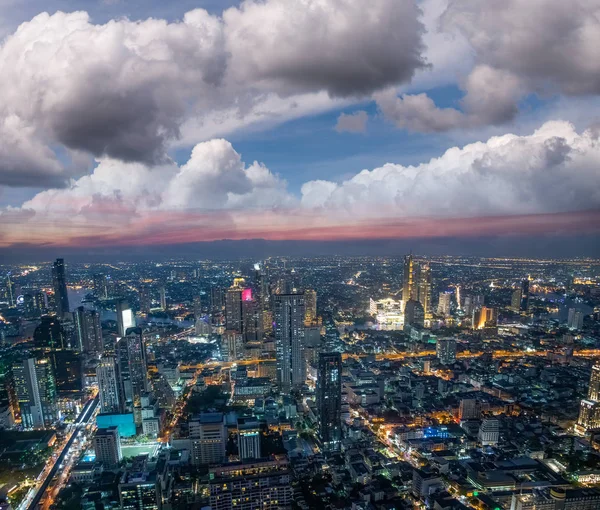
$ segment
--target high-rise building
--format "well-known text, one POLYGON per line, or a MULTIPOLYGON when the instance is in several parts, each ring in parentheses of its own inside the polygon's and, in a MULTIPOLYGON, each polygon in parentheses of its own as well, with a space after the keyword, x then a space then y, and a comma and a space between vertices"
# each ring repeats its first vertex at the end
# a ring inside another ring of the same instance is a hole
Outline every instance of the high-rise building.
POLYGON ((473 318, 472 322, 473 328, 479 330, 487 328, 494 328, 497 326, 498 312, 497 308, 492 308, 483 306, 481 308, 473 312, 473 318))
POLYGON ((76 335, 77 339, 77 350, 84 352, 96 352, 101 353, 104 348, 100 318, 100 314, 94 310, 88 310, 81 306, 76 309, 74 314, 76 335))
POLYGON ((576 428, 579 432, 584 433, 591 429, 600 428, 600 365, 593 365, 589 382, 587 399, 581 400, 579 416, 577 421, 576 428))
POLYGON ((63 318, 65 314, 69 312, 69 303, 67 290, 64 259, 58 258, 53 264, 52 273, 56 313, 59 318, 63 318))
POLYGON ((192 458, 191 460, 193 465, 206 464, 214 464, 223 462, 225 458, 226 452, 227 434, 224 415, 221 413, 202 413, 197 417, 189 422, 189 436, 192 443, 192 458))
POLYGON ((304 325, 305 313, 304 296, 301 292, 291 294, 278 294, 273 296, 274 329, 276 349, 278 383, 283 393, 288 393, 293 387, 300 388, 306 381, 306 368, 304 354, 304 325))
POLYGON ((568 319, 567 324, 569 329, 578 330, 582 329, 583 325, 584 314, 580 309, 572 308, 568 310, 568 319))
POLYGON ((449 317, 451 313, 451 298, 452 294, 449 292, 441 292, 439 295, 437 314, 445 317, 449 317))
POLYGON ((312 325, 316 322, 317 318, 317 292, 312 289, 307 289, 304 291, 305 301, 305 324, 308 326, 312 325))
POLYGON ((117 333, 121 338, 127 334, 128 329, 136 327, 135 315, 128 301, 122 299, 117 301, 116 305, 117 323, 117 333))
POLYGON ((261 340, 263 335, 263 318, 262 311, 260 307, 260 303, 256 300, 250 299, 242 300, 242 329, 244 340, 244 342, 256 342, 261 340))
POLYGON ((425 320, 430 320, 432 316, 431 296, 432 290, 432 281, 431 270, 429 264, 421 264, 418 276, 418 294, 417 299, 422 305, 425 320))
POLYGON ((51 363, 57 390, 59 394, 71 393, 81 391, 83 387, 83 362, 81 354, 76 350, 52 350, 48 353, 48 357, 51 363))
POLYGON ((225 303, 225 295, 223 289, 220 287, 211 287, 211 308, 215 311, 220 311, 224 309, 225 303))
POLYGON ((126 409, 130 411, 139 400, 142 394, 148 391, 148 385, 147 368, 145 344, 143 338, 141 328, 129 328, 127 335, 119 340, 116 345, 116 351, 119 374, 123 388, 122 394, 124 397, 122 405, 126 409))
POLYGON ((97 462, 101 462, 106 469, 112 469, 117 467, 122 459, 122 453, 120 439, 120 434, 117 426, 113 426, 106 428, 97 428, 93 442, 97 462))
POLYGON ((478 439, 482 446, 493 446, 497 445, 499 441, 500 429, 500 423, 498 419, 492 418, 483 419, 478 432, 478 439))
POLYGON ((340 448, 342 431, 341 424, 342 387, 341 383, 342 369, 341 353, 336 352, 319 354, 316 390, 319 435, 323 445, 326 450, 334 451, 340 448))
POLYGON ((199 294, 194 296, 193 301, 193 311, 195 319, 201 318, 202 314, 202 299, 200 295, 199 294))
POLYGON ((529 310, 530 288, 530 281, 528 277, 521 282, 521 295, 520 312, 526 312, 529 310))
POLYGON ((151 288, 147 285, 142 285, 139 292, 139 298, 140 312, 147 317, 150 312, 152 303, 151 294, 151 288))
POLYGON ((12 370, 14 391, 23 428, 45 428, 50 427, 58 420, 57 399, 57 390, 50 360, 45 358, 41 359, 29 358, 13 364, 12 370))
POLYGON ((436 354, 439 361, 444 365, 448 365, 453 364, 456 360, 456 345, 457 347, 456 340, 452 338, 448 338, 444 339, 441 338, 437 340, 436 349, 436 354))
POLYGON ((404 260, 403 279, 402 300, 406 303, 411 299, 418 300, 418 265, 414 261, 412 255, 407 255, 404 260))
POLYGON ((460 421, 471 420, 476 420, 480 419, 481 415, 481 406, 480 402, 476 399, 461 399, 459 407, 459 417, 460 421))
MULTIPOLYGON (((244 293, 246 290, 244 287, 244 280, 241 278, 236 278, 233 285, 228 289, 225 298, 225 326, 227 330, 236 331, 242 333, 243 329, 243 303, 244 293)), ((251 297, 251 290, 247 289, 250 293, 251 297)), ((246 296, 249 294, 246 291, 246 296)))
POLYGON ((252 460, 244 462, 226 464, 209 468, 210 490, 210 506, 212 510, 269 510, 290 509, 293 501, 292 477, 286 456, 275 456, 270 458, 252 460))
POLYGON ((68 341, 67 334, 60 321, 57 317, 49 316, 43 316, 41 319, 41 323, 35 328, 33 336, 34 344, 36 348, 49 349, 53 350, 60 349, 66 349, 70 347, 68 341))
POLYGON ((161 310, 166 311, 167 309, 167 304, 166 289, 163 285, 160 289, 159 293, 160 297, 160 306, 161 310))
POLYGON ((243 335, 235 331, 227 331, 226 329, 221 338, 221 351, 224 359, 228 361, 237 361, 243 359, 244 355, 244 348, 243 335))
POLYGON ((520 312, 521 310, 522 292, 522 288, 517 288, 519 289, 514 290, 511 297, 511 309, 516 312, 520 312))
POLYGON ((413 326, 424 327, 425 315, 424 309, 422 304, 418 301, 410 299, 405 305, 404 312, 404 326, 413 326))
POLYGON ((114 355, 104 355, 101 359, 97 367, 97 376, 99 392, 100 413, 118 413, 122 411, 122 397, 120 384, 121 380, 119 376, 117 361, 114 355))
POLYGON ((108 288, 106 275, 102 274, 93 274, 93 292, 95 296, 99 299, 108 299, 108 288))
POLYGON ((239 456, 241 460, 256 459, 261 458, 261 446, 260 442, 261 434, 259 422, 247 420, 240 418, 237 425, 238 431, 238 446, 239 456))

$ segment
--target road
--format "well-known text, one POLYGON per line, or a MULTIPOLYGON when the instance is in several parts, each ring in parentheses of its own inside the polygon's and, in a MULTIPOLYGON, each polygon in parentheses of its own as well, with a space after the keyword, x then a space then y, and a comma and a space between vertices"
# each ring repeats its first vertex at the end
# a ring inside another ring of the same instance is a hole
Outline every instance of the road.
MULTIPOLYGON (((86 404, 71 428, 68 438, 51 468, 47 473, 38 490, 24 502, 25 504, 20 507, 28 510, 32 510, 36 509, 42 500, 46 493, 50 483, 58 472, 62 464, 79 434, 90 422, 94 416, 94 411, 96 410, 99 400, 98 395, 86 404)), ((68 472, 68 469, 64 469, 62 473, 64 479, 64 474, 68 472)), ((71 462, 75 462, 73 458, 71 462)))

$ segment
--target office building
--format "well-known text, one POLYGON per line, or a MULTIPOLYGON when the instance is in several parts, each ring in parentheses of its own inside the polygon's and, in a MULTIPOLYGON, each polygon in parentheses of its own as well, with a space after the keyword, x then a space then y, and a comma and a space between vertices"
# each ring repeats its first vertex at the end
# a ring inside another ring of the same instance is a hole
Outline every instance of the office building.
POLYGON ((341 382, 342 370, 342 362, 340 353, 335 352, 331 353, 319 353, 316 389, 317 413, 319 435, 324 449, 332 451, 339 450, 341 442, 341 436, 342 432, 341 423, 342 388, 341 382))
POLYGON ((54 294, 55 308, 56 313, 59 319, 61 319, 70 311, 69 304, 66 281, 65 266, 64 259, 58 258, 53 264, 52 273, 54 294))
POLYGON ((528 277, 521 282, 521 295, 520 312, 528 312, 529 308, 530 292, 530 281, 528 277))
POLYGON ((242 304, 245 298, 251 297, 251 289, 245 289, 244 285, 245 281, 241 278, 235 278, 232 286, 227 291, 225 297, 225 326, 227 330, 243 332, 243 308, 242 304))
POLYGON ((582 329, 583 325, 584 314, 581 310, 574 308, 568 309, 568 320, 567 324, 569 329, 578 330, 582 329))
POLYGON ((75 350, 51 350, 47 355, 51 363, 57 390, 59 395, 63 395, 75 392, 80 392, 83 388, 83 361, 81 353, 75 350))
POLYGON ((304 291, 305 303, 305 322, 306 326, 313 325, 317 320, 317 292, 312 289, 307 289, 304 291))
POLYGON ((113 426, 106 428, 97 428, 93 442, 97 462, 102 462, 103 466, 108 469, 113 469, 117 467, 122 459, 122 455, 119 430, 117 426, 113 426))
POLYGON ((243 359, 244 355, 244 348, 243 335, 236 331, 230 331, 226 330, 222 335, 221 350, 223 359, 230 361, 237 361, 243 359))
POLYGON ((211 307, 213 311, 222 311, 225 305, 225 293, 221 287, 211 287, 211 307))
POLYGON ((516 312, 520 312, 521 310, 522 290, 523 289, 519 288, 513 291, 511 298, 511 310, 515 311, 516 312))
POLYGON ((492 308, 483 306, 481 308, 473 312, 473 320, 472 318, 473 329, 480 330, 488 328, 493 328, 497 327, 498 310, 496 308, 492 308))
POLYGON ((479 401, 475 399, 461 399, 459 407, 459 421, 473 420, 477 420, 481 418, 481 405, 479 401))
POLYGON ((595 401, 600 401, 600 365, 594 365, 591 372, 588 389, 588 399, 595 401))
POLYGON ((151 294, 151 289, 148 285, 144 285, 140 287, 139 296, 139 301, 140 311, 144 316, 148 317, 150 312, 152 303, 151 294))
POLYGON ((404 326, 411 326, 424 327, 425 319, 425 314, 423 306, 421 302, 410 299, 405 305, 404 310, 404 326))
POLYGON ((306 369, 304 353, 304 327, 305 313, 304 296, 301 292, 291 294, 278 294, 273 296, 274 331, 276 352, 278 383, 282 392, 287 394, 293 388, 299 388, 305 383, 306 375, 306 369))
POLYGON ((146 351, 141 329, 139 328, 129 328, 126 336, 118 340, 116 347, 116 353, 119 373, 123 387, 122 394, 125 400, 121 405, 127 410, 131 410, 138 401, 142 393, 148 392, 148 385, 146 355, 146 351))
POLYGON ((86 353, 95 352, 99 353, 103 352, 104 346, 103 342, 100 315, 96 310, 88 310, 81 306, 75 310, 74 316, 75 328, 77 343, 76 349, 86 353))
POLYGON ((252 342, 256 342, 261 340, 263 335, 263 316, 260 304, 257 300, 252 299, 251 294, 248 294, 242 302, 242 331, 245 343, 252 342))
POLYGON ((402 300, 405 304, 411 299, 418 300, 418 265, 414 261, 412 255, 407 255, 404 260, 403 275, 402 300))
POLYGON ((166 289, 163 285, 159 290, 160 304, 160 309, 164 311, 168 310, 167 303, 166 289))
POLYGON ((57 390, 51 363, 49 359, 42 359, 28 358, 13 365, 12 372, 15 397, 23 428, 47 428, 52 426, 59 418, 57 406, 57 390))
POLYGON ((41 322, 35 329, 33 335, 34 344, 36 348, 55 350, 60 349, 66 349, 70 347, 68 340, 67 334, 60 321, 57 317, 51 316, 44 316, 41 318, 41 322))
POLYGON ((457 348, 456 340, 452 338, 445 339, 438 339, 436 346, 436 355, 441 364, 447 365, 453 364, 456 360, 456 354, 457 348))
POLYGON ((432 312, 431 300, 432 286, 432 279, 430 266, 427 264, 422 264, 418 274, 418 292, 417 301, 422 305, 424 318, 427 321, 431 320, 433 315, 432 312))
POLYGON ((134 328, 136 326, 135 315, 131 307, 127 301, 122 299, 117 301, 116 307, 117 321, 117 332, 118 336, 123 337, 125 336, 130 328, 134 328))
POLYGON ((95 296, 99 299, 108 299, 108 288, 106 275, 102 274, 93 274, 93 292, 95 296))
POLYGON ((123 397, 121 388, 117 362, 116 358, 112 355, 106 355, 101 358, 96 371, 97 375, 99 394, 100 413, 118 413, 122 411, 122 401, 123 397))
POLYGON ((228 464, 209 468, 210 490, 210 506, 212 510, 267 510, 290 509, 293 501, 292 477, 286 456, 273 456, 275 457, 228 464))
POLYGON ((483 419, 479 429, 478 436, 479 441, 482 446, 493 446, 497 445, 499 441, 500 429, 500 424, 499 420, 492 418, 483 419))
POLYGON ((222 463, 224 461, 226 454, 227 432, 225 424, 225 416, 221 413, 202 413, 197 417, 189 422, 189 436, 192 444, 191 461, 193 465, 222 463))
POLYGON ((439 295, 437 314, 445 317, 449 317, 451 313, 451 298, 452 294, 449 292, 441 292, 439 295))
POLYGON ((238 449, 240 460, 256 459, 261 458, 261 434, 259 422, 247 420, 240 418, 237 423, 238 433, 238 449))

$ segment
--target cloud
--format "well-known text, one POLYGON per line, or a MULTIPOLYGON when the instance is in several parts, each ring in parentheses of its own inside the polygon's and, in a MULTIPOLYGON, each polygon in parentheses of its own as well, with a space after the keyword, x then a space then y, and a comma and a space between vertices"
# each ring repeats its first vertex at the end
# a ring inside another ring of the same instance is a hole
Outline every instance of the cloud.
MULTIPOLYGON (((63 186, 71 175, 57 171, 55 150, 65 148, 103 158, 154 165, 168 164, 167 150, 182 136, 182 126, 196 126, 194 130, 218 131, 218 119, 224 119, 225 130, 272 119, 293 117, 295 105, 300 113, 340 103, 338 98, 364 96, 391 84, 410 80, 416 70, 424 66, 421 40, 423 28, 418 19, 419 11, 412 0, 372 0, 366 17, 363 4, 356 0, 247 0, 238 8, 227 9, 220 18, 200 8, 186 13, 182 20, 170 23, 160 19, 137 21, 120 19, 94 25, 86 12, 40 14, 21 26, 0 45, 0 127, 9 121, 26 127, 19 136, 27 136, 20 146, 35 146, 36 161, 23 160, 19 147, 3 149, 10 168, 0 160, 0 181, 10 185, 17 165, 31 167, 34 175, 63 186)), ((21 179, 13 185, 27 185, 27 179, 21 179)))
POLYGON ((511 228, 523 233, 539 227, 548 231, 553 222, 560 228, 582 229, 576 222, 586 217, 581 211, 600 211, 600 138, 596 126, 579 133, 569 122, 546 122, 531 134, 522 136, 507 134, 448 150, 439 157, 413 167, 389 163, 373 170, 364 170, 344 181, 313 180, 303 183, 300 200, 288 191, 286 182, 260 162, 246 164, 228 141, 217 139, 197 144, 185 165, 170 163, 157 167, 102 158, 92 174, 72 180, 67 188, 46 190, 24 203, 21 208, 8 208, 2 214, 4 244, 27 242, 93 245, 183 242, 205 239, 265 237, 271 239, 324 239, 328 235, 340 237, 432 236, 451 229, 457 236, 461 229, 450 225, 463 222, 482 236, 487 228, 496 233, 511 228), (510 219, 530 215, 531 221, 510 219), (561 221, 560 213, 575 212, 561 221))
POLYGON ((600 143, 596 131, 592 129, 578 134, 570 123, 549 121, 529 136, 505 135, 491 138, 487 141, 449 149, 440 157, 416 166, 389 164, 370 170, 363 170, 350 179, 338 184, 325 181, 309 182, 302 187, 302 203, 309 207, 319 206, 332 214, 346 215, 350 213, 354 217, 455 217, 546 213, 600 208, 600 143))
POLYGON ((363 2, 355 0, 246 0, 240 7, 227 9, 223 14, 227 35, 227 47, 232 56, 231 71, 238 79, 248 80, 285 93, 325 90, 332 96, 360 96, 391 84, 410 80, 416 70, 426 66, 421 54, 423 50, 421 39, 424 29, 418 18, 420 12, 415 2, 408 0, 371 0, 367 10, 363 2))
POLYGON ((366 111, 361 110, 350 114, 341 113, 337 120, 335 130, 339 133, 343 132, 360 133, 366 133, 366 126, 368 119, 368 115, 366 111))
MULTIPOLYGON (((457 0, 447 3, 447 8, 439 19, 440 31, 458 37, 458 49, 465 40, 471 48, 474 67, 457 82, 465 93, 460 109, 441 109, 421 95, 413 96, 405 95, 397 100, 386 95, 374 96, 382 112, 400 128, 426 132, 502 124, 514 119, 519 112, 518 103, 530 93, 544 97, 556 94, 575 96, 600 94, 600 64, 595 54, 600 41, 600 5, 595 0, 576 0, 569 4, 556 0, 543 2, 526 0, 511 0, 504 2, 481 2, 474 0, 457 0)), ((445 44, 436 36, 432 36, 431 21, 428 21, 428 34, 424 42, 435 45, 427 51, 436 56, 435 48, 445 44)))

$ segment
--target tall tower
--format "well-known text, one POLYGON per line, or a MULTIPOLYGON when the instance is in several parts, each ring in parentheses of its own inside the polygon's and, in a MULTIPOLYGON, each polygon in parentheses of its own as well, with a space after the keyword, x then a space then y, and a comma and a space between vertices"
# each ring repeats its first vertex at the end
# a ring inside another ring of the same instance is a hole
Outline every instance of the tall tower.
POLYGON ((341 439, 341 416, 342 388, 341 383, 342 365, 341 354, 336 352, 331 353, 319 353, 316 394, 318 415, 319 435, 326 450, 339 450, 341 439))
POLYGON ((425 321, 432 319, 431 299, 432 287, 432 283, 431 270, 429 264, 423 264, 420 268, 418 279, 418 300, 421 304, 423 308, 425 321))
POLYGON ((405 303, 414 297, 415 289, 415 282, 414 280, 416 264, 415 265, 413 259, 412 254, 407 256, 406 256, 404 261, 403 280, 402 299, 405 303))
POLYGON ((151 307, 151 297, 150 288, 147 284, 140 287, 139 296, 140 312, 147 317, 149 315, 151 307))
POLYGON ((521 289, 521 296, 520 311, 525 312, 529 311, 530 284, 529 278, 522 280, 521 289))
POLYGON ((94 310, 86 310, 82 305, 76 309, 74 314, 77 339, 77 349, 86 352, 96 352, 101 353, 103 350, 103 340, 99 313, 94 310))
POLYGON ((58 317, 62 319, 64 315, 69 312, 69 303, 66 282, 64 259, 58 258, 53 264, 52 272, 56 311, 58 317))
POLYGON ((316 322, 317 316, 317 292, 312 289, 306 289, 304 293, 305 299, 305 323, 307 326, 312 325, 316 322))
POLYGON ((105 355, 101 360, 97 367, 97 375, 99 391, 100 413, 118 413, 122 411, 122 398, 120 385, 121 379, 119 375, 117 363, 115 356, 111 355, 105 355))
POLYGON ((29 358, 16 363, 12 367, 13 378, 16 398, 21 416, 23 428, 46 428, 51 426, 58 418, 56 385, 51 363, 48 359, 41 359, 29 358))
POLYGON ((305 310, 304 295, 300 293, 294 294, 278 294, 273 296, 274 327, 276 350, 278 383, 283 393, 289 393, 292 387, 300 387, 305 383, 306 375, 306 369, 304 357, 304 338, 305 332, 304 328, 305 310))
POLYGON ((242 332, 243 312, 242 305, 243 299, 244 285, 243 287, 244 280, 240 278, 236 278, 233 285, 228 289, 225 298, 225 315, 226 329, 228 330, 242 332))
POLYGON ((117 343, 116 347, 118 368, 121 381, 123 387, 124 405, 125 408, 132 409, 135 404, 140 401, 141 395, 148 390, 147 367, 145 346, 141 329, 139 328, 130 328, 126 336, 120 339, 117 343))

